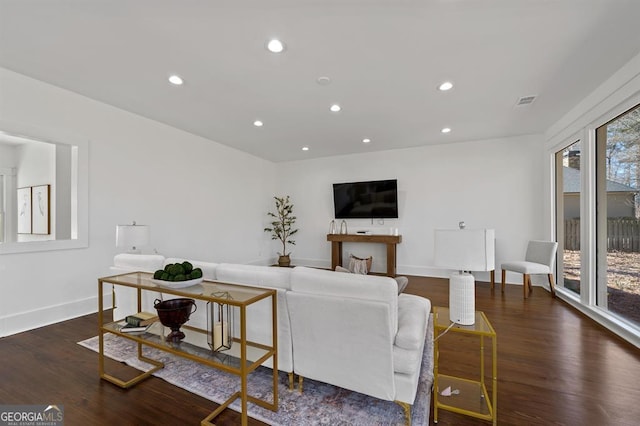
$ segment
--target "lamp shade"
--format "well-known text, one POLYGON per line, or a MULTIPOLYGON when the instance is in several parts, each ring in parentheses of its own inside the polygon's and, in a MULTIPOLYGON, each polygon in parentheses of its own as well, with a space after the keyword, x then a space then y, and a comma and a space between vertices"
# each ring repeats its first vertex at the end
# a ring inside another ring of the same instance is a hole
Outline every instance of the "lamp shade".
POLYGON ((457 230, 435 230, 435 266, 462 271, 490 271, 495 269, 495 231, 492 229, 461 229, 457 230))
POLYGON ((134 222, 130 225, 116 225, 116 246, 120 248, 127 248, 133 251, 137 250, 138 247, 148 245, 149 243, 150 228, 146 225, 138 225, 134 222))

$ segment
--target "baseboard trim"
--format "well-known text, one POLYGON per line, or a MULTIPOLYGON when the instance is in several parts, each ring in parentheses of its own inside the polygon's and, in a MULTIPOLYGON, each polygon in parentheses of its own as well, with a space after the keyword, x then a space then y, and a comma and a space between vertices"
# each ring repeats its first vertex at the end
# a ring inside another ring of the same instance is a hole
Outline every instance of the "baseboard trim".
MULTIPOLYGON (((71 319, 97 312, 98 300, 97 295, 89 298, 83 299, 61 304, 48 306, 38 309, 19 313, 7 316, 0 317, 0 337, 4 337, 71 319)), ((112 307, 112 299, 111 290, 104 295, 104 307, 112 307)))

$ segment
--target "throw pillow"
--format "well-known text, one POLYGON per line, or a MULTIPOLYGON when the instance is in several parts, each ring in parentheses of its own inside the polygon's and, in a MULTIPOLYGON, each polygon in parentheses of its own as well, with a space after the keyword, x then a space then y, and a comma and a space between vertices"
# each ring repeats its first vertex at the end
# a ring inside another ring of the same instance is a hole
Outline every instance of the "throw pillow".
POLYGON ((363 274, 367 274, 371 269, 372 259, 372 255, 367 258, 360 258, 350 254, 349 266, 348 268, 350 272, 354 273, 363 274))
MULTIPOLYGON (((399 276, 394 278, 397 282, 398 294, 401 294, 405 289, 408 283, 408 278, 403 276, 399 276)), ((352 272, 348 269, 338 265, 335 269, 336 272, 348 273, 352 272)))

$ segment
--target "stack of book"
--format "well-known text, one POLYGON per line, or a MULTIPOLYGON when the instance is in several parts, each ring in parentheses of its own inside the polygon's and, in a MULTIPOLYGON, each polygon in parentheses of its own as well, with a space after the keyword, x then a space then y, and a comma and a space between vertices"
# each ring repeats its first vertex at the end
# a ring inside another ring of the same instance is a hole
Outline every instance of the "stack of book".
POLYGON ((125 319, 121 324, 120 332, 142 332, 147 330, 152 324, 158 320, 158 316, 154 314, 147 312, 139 312, 133 315, 128 315, 125 319))

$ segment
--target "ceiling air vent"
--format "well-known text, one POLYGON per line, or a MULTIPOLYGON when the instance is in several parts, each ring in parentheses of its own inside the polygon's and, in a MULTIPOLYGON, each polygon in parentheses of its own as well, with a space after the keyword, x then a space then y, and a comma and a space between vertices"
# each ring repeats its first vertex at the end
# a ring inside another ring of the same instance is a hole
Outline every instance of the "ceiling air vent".
POLYGON ((536 95, 531 95, 533 96, 526 96, 519 98, 516 104, 516 106, 528 105, 532 103, 533 103, 536 98, 536 95))

